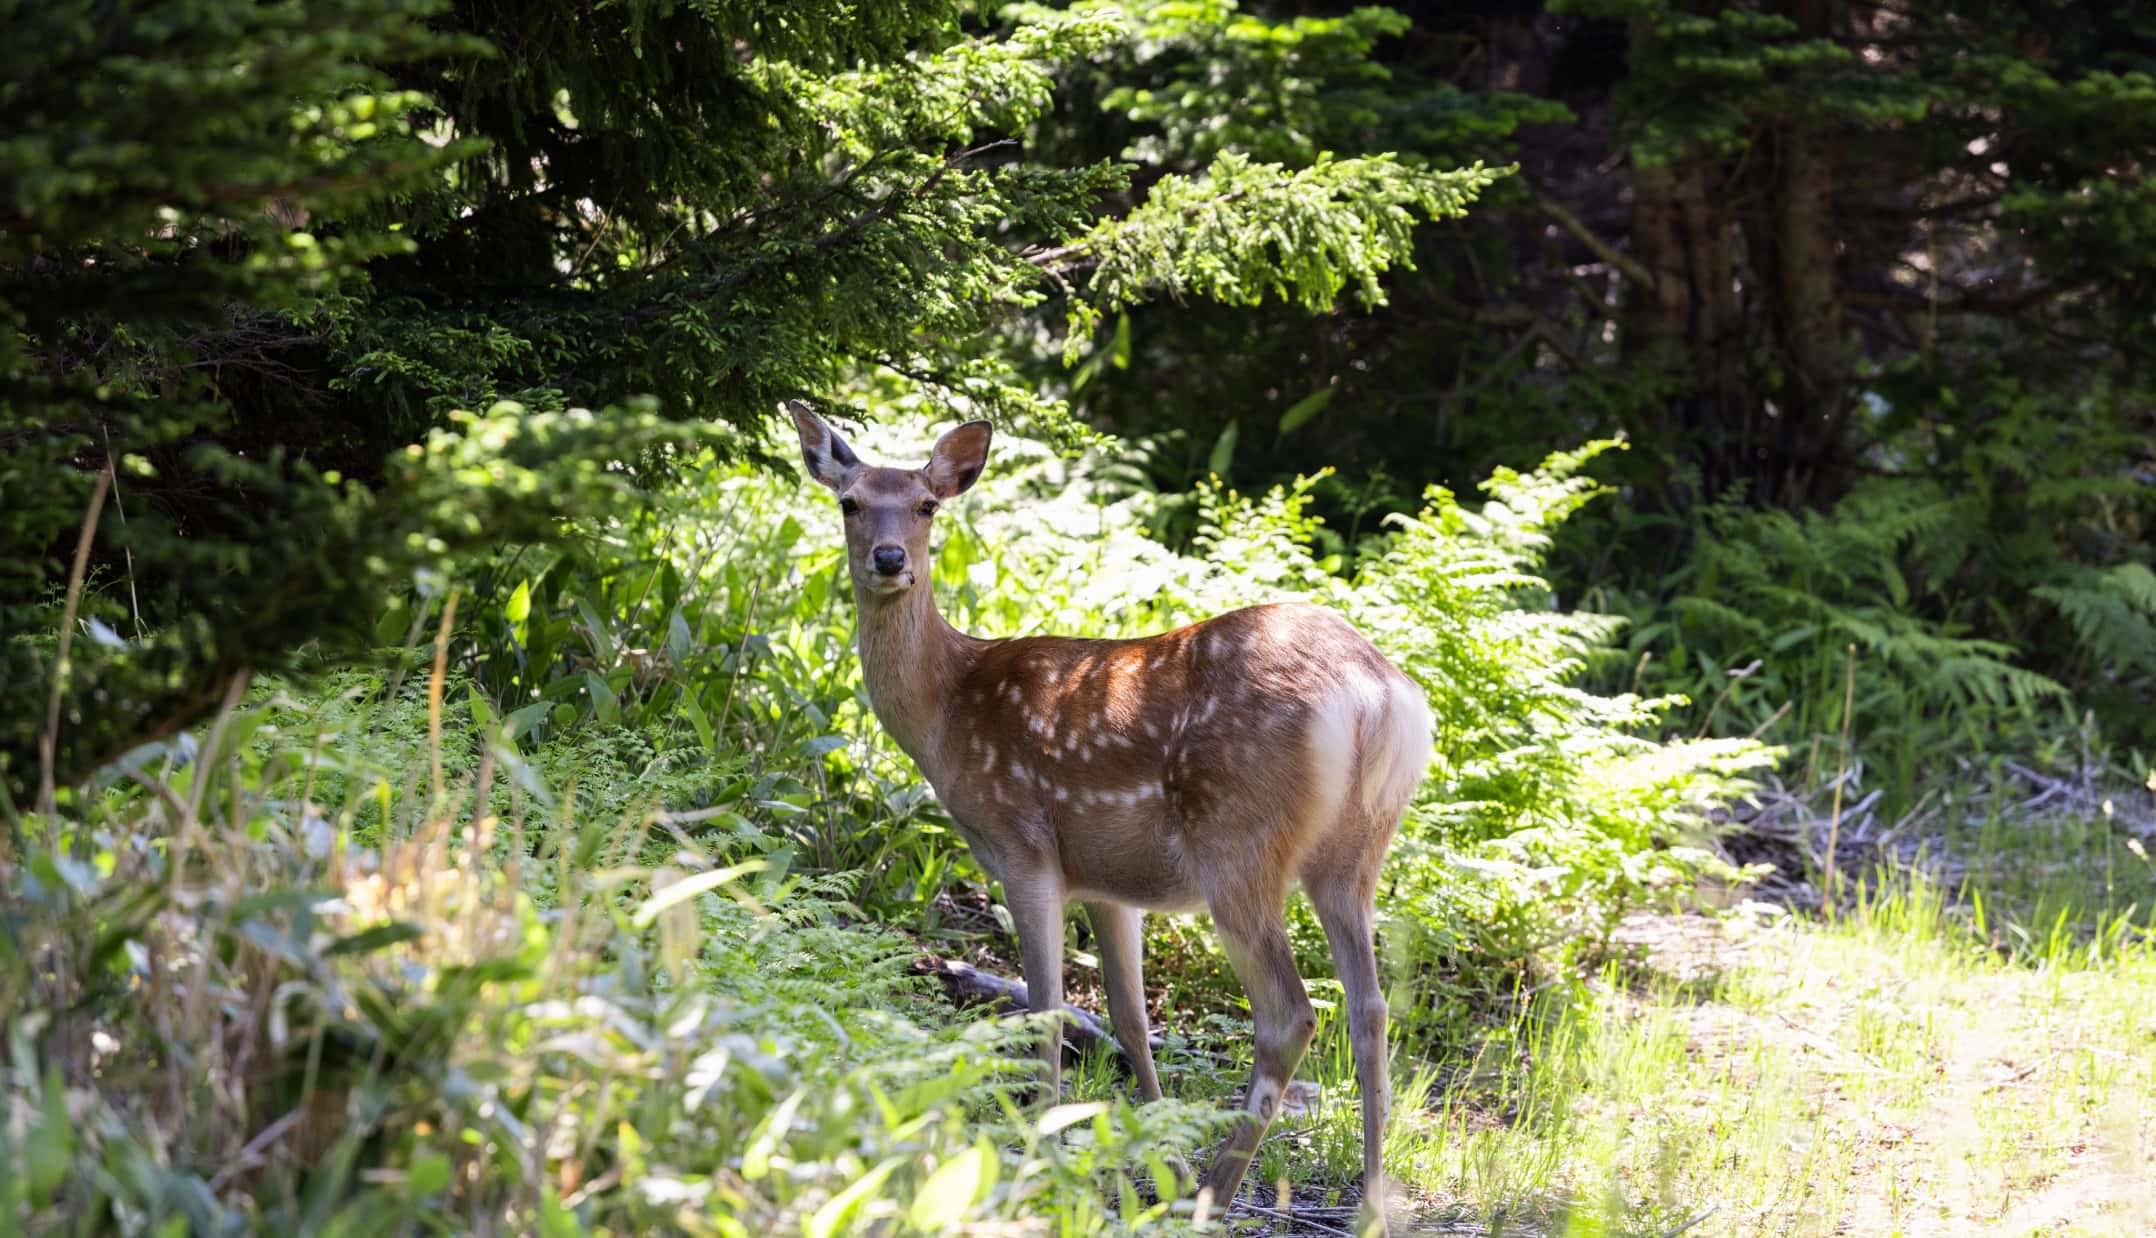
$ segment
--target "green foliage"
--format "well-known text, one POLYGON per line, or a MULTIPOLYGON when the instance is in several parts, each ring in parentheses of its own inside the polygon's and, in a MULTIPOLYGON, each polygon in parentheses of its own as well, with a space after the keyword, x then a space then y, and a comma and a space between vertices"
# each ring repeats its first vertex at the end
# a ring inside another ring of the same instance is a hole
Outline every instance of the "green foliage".
POLYGON ((1261 305, 1269 294, 1313 312, 1326 311, 1351 285, 1363 306, 1383 304, 1379 277, 1394 265, 1411 265, 1413 228, 1418 215, 1431 221, 1464 214, 1468 203, 1503 173, 1480 166, 1448 173, 1419 172, 1388 157, 1340 160, 1323 157, 1301 170, 1256 163, 1233 153, 1219 156, 1202 179, 1171 176, 1157 182, 1141 207, 1096 229, 1077 247, 1097 262, 1078 307, 1065 359, 1074 361, 1080 345, 1079 328, 1091 326, 1101 311, 1121 309, 1158 293, 1189 294, 1231 305, 1261 305))
POLYGON ((1240 152, 1262 161, 1305 166, 1339 145, 1340 139, 1382 121, 1382 85, 1390 76, 1371 56, 1379 39, 1404 33, 1411 23, 1400 11, 1374 6, 1357 7, 1339 16, 1298 16, 1276 22, 1240 12, 1233 0, 1194 3, 1154 0, 1134 6, 1140 37, 1131 47, 1130 76, 1160 77, 1141 86, 1124 79, 1101 99, 1104 110, 1124 112, 1132 122, 1161 131, 1135 145, 1129 156, 1151 163, 1207 162, 1223 153, 1240 152))
MULTIPOLYGON (((1001 1099, 1025 1080, 1023 1023, 963 1024, 919 992, 905 939, 857 923, 865 910, 938 940, 956 935, 946 909, 982 878, 862 697, 837 527, 826 497, 792 479, 706 458, 681 462, 682 487, 575 540, 552 539, 416 591, 371 622, 408 668, 387 684, 346 672, 298 699, 274 685, 174 741, 142 748, 22 827, 0 932, 0 1002, 38 1014, 12 1023, 9 1139, 35 1171, 0 1198, 33 1231, 49 1213, 197 1229, 503 1225, 549 1232, 710 1225, 723 1234, 1058 1220, 1064 1233, 1188 1226, 1191 1201, 1137 1191, 1219 1126, 1212 1107, 1083 1102, 1033 1118, 1001 1099), (443 677, 426 671, 452 593, 443 677)), ((1254 498, 1203 487, 1198 555, 1175 555, 1143 536, 1144 495, 1108 502, 1092 472, 1039 441, 1003 435, 994 471, 952 508, 933 571, 953 620, 980 632, 1138 633, 1245 602, 1302 595, 1342 608, 1430 688, 1443 720, 1438 771, 1410 819, 1381 906, 1410 1044, 1449 1040, 1558 934, 1597 929, 1653 891, 1719 868, 1680 843, 1761 751, 1738 743, 1664 746, 1626 734, 1656 706, 1567 687, 1608 622, 1549 611, 1532 569, 1552 527, 1593 497, 1578 454, 1495 480, 1475 510, 1441 494, 1352 571, 1313 554, 1308 484, 1254 498)), ((1184 1008, 1163 1064, 1196 1097, 1224 1086, 1219 1060, 1185 1055, 1193 1036, 1248 1048, 1237 1023, 1199 1031, 1228 998, 1209 936, 1162 923, 1151 954, 1184 1008)), ((518 452, 504 425, 563 434, 577 419, 538 415, 437 437, 438 473, 492 468, 518 452)), ((864 454, 896 460, 926 451, 928 422, 914 414, 858 435, 864 454)), ((1322 975, 1322 939, 1304 916, 1297 947, 1322 975)))
MULTIPOLYGON (((1893 803, 1906 807, 1948 759, 1974 751, 2038 753, 2088 742, 2080 715, 2091 710, 2102 741, 2139 746, 2151 738, 2141 703, 2156 682, 2156 598, 2144 534, 2156 495, 2119 464, 2135 446, 2119 434, 2103 392, 2063 409, 2033 395, 2019 382, 1998 380, 1977 392, 1898 390, 1911 408, 1883 406, 1881 455, 1911 474, 1869 478, 1830 509, 1797 513, 1753 509, 1738 495, 1701 509, 1683 529, 1687 549, 1655 598, 1617 596, 1615 606, 1636 615, 1627 664, 1606 667, 1605 680, 1625 676, 1694 698, 1691 723, 1703 733, 1763 734, 1795 748, 1819 740, 1835 752, 1847 694, 1852 748, 1882 770, 1893 803)), ((1835 759, 1809 760, 1805 775, 1831 774, 1835 759)), ((1672 522, 1634 516, 1641 527, 1668 531, 1672 522)))
MULTIPOLYGON (((1401 1016, 1421 1035, 1447 1034, 1463 1011, 1495 999, 1556 938, 1594 939, 1627 908, 1725 870, 1703 849, 1707 815, 1768 755, 1754 743, 1720 740, 1665 744, 1644 737, 1671 702, 1591 695, 1574 685, 1591 658, 1618 631, 1609 618, 1554 611, 1536 570, 1553 530, 1597 493, 1580 472, 1594 450, 1554 457, 1543 471, 1494 477, 1480 508, 1434 490, 1424 510, 1353 563, 1315 549, 1314 478, 1255 498, 1201 484, 1193 552, 1174 554, 1145 535, 1152 497, 1104 484, 1105 460, 1065 461, 1043 443, 1003 434, 984 480, 946 511, 934 572, 940 601, 954 624, 978 634, 1142 635, 1253 602, 1303 597, 1340 609, 1428 688, 1440 723, 1438 765, 1398 850, 1384 907, 1406 976, 1433 987, 1401 1016)), ((618 720, 654 737, 657 768, 673 753, 693 764, 737 726, 752 763, 742 776, 687 783, 679 805, 734 822, 760 804, 791 802, 757 845, 783 863, 863 871, 862 905, 934 934, 945 920, 934 896, 958 880, 984 880, 910 765, 875 723, 861 688, 838 524, 819 490, 741 466, 712 465, 602 558, 571 557, 494 577, 476 607, 477 667, 519 732, 618 720)), ((911 418, 852 436, 864 459, 926 459, 928 427, 911 418)), ((1323 944, 1307 923, 1302 942, 1321 971, 1323 944)))
POLYGON ((1031 1034, 1022 1021, 962 1024, 923 1001, 903 940, 841 921, 852 882, 731 856, 691 836, 705 818, 655 813, 651 781, 591 759, 599 732, 551 751, 520 746, 494 726, 446 717, 430 751, 425 681, 382 700, 371 683, 325 705, 263 695, 220 715, 194 747, 138 756, 75 812, 37 822, 7 880, 0 930, 0 996, 9 1010, 5 1101, 14 1117, 0 1133, 0 1215, 15 1233, 69 1232, 81 1226, 206 1233, 508 1227, 523 1232, 647 1231, 856 1233, 908 1224, 921 1233, 1055 1214, 1072 1234, 1161 1224, 1177 1201, 1114 1208, 1166 1148, 1191 1147, 1220 1121, 1196 1107, 1095 1104, 1029 1117, 1008 1103, 1031 1034), (616 816, 581 816, 533 766, 559 763, 583 779, 609 778, 616 816), (448 761, 447 780, 430 787, 426 765, 448 761))
MULTIPOLYGON (((627 410, 532 413, 505 403, 483 416, 464 414, 390 460, 378 486, 364 487, 299 464, 228 459, 217 470, 224 482, 275 504, 222 541, 191 536, 138 519, 113 532, 146 572, 153 563, 161 577, 134 590, 134 576, 112 581, 79 612, 83 633, 59 665, 38 632, 18 632, 0 652, 0 680, 17 699, 42 703, 57 677, 60 711, 53 766, 63 783, 139 742, 172 734, 217 701, 230 679, 246 669, 299 666, 291 639, 305 633, 308 659, 358 656, 378 642, 372 617, 386 594, 417 577, 432 583, 456 560, 508 540, 541 541, 558 536, 563 521, 615 512, 636 496, 625 474, 603 462, 615 452, 632 457, 696 440, 698 429, 663 420, 646 404, 627 410), (153 588, 181 610, 174 620, 146 630, 131 602, 153 588)), ((16 709, 0 727, 0 783, 29 787, 39 770, 36 739, 48 725, 42 708, 16 709)))
MULTIPOLYGON (((1013 365, 1022 312, 1069 288, 1064 266, 1090 265, 1074 324, 1165 291, 1248 305, 1270 292, 1322 310, 1347 289, 1375 304, 1382 271, 1407 263, 1413 221, 1457 214, 1494 173, 1431 173, 1374 157, 1288 168, 1224 153, 1208 176, 1173 178, 1120 205, 1130 169, 1109 158, 1030 157, 1014 139, 1049 113, 1060 70, 1145 37, 1119 9, 1015 6, 985 29, 942 0, 879 7, 637 3, 551 6, 543 16, 414 0, 229 6, 145 0, 121 5, 15 5, 0 13, 10 81, 0 178, 15 186, 0 248, 0 480, 11 501, 0 521, 0 681, 15 695, 65 680, 59 780, 202 715, 239 668, 289 669, 302 648, 335 661, 359 651, 352 630, 391 588, 482 544, 544 542, 562 520, 613 506, 681 461, 667 449, 699 437, 731 459, 754 441, 652 421, 647 398, 684 420, 758 426, 783 398, 823 392, 862 372, 1081 444, 1091 437, 1013 365), (92 525, 82 631, 91 655, 55 672, 56 613, 101 467, 117 484, 92 525), (430 441, 471 408, 497 408, 489 427, 430 441), (567 409, 628 406, 598 423, 567 409)), ((36 715, 21 710, 0 741, 0 782, 24 802, 35 777, 36 715)), ((599 709, 618 707, 621 684, 601 684, 599 709)))

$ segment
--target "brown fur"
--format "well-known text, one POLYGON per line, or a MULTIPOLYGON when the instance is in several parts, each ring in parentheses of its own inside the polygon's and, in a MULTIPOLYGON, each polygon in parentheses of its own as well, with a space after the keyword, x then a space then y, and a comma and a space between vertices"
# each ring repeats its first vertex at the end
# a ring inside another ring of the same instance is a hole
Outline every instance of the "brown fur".
MULTIPOLYGON (((878 718, 924 773, 983 866, 1000 881, 1020 935, 1030 1004, 1037 1011, 1060 1006, 1063 905, 1083 900, 1100 938, 1112 1020, 1148 1101, 1160 1095, 1147 1041, 1139 948, 1142 911, 1209 910, 1253 1007, 1257 1057, 1243 1124, 1217 1154, 1204 1182, 1222 1199, 1234 1193, 1316 1024, 1287 943, 1282 911, 1290 882, 1303 884, 1327 932, 1345 990, 1364 1109, 1366 1185, 1378 1186, 1387 1092, 1383 1001, 1370 934, 1378 869, 1429 751, 1429 718, 1419 689, 1336 614, 1299 603, 1248 608, 1145 639, 977 639, 949 627, 913 566, 926 563, 933 506, 969 487, 986 460, 988 423, 969 422, 946 435, 922 470, 863 465, 821 419, 797 405, 794 414, 811 474, 842 496, 866 684, 878 718), (903 550, 903 572, 877 570, 877 551, 903 550)), ((1052 1096, 1058 1059, 1045 1045, 1052 1096)))

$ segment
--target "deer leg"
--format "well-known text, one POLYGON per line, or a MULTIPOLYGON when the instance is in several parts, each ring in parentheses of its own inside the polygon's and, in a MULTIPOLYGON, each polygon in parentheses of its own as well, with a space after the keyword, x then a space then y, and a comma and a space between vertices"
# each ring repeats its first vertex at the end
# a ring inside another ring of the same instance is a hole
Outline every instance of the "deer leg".
MULTIPOLYGON (((1030 1012, 1061 1012, 1063 991, 1064 895, 1059 881, 1050 873, 1006 877, 1003 882, 1006 901, 1019 937, 1030 1012)), ((1058 1024, 1045 1033, 1039 1050, 1045 1067, 1043 1094, 1051 1106, 1060 1098, 1061 1029, 1058 1024)))
POLYGON ((1265 1133, 1278 1111, 1287 1085, 1316 1029, 1315 1014, 1296 968, 1281 914, 1283 899, 1278 894, 1255 912, 1215 904, 1214 917, 1227 953, 1251 1003, 1254 1027, 1254 1067, 1241 1119, 1222 1144, 1200 1185, 1211 1190, 1216 1205, 1224 1207, 1237 1191, 1265 1133))
POLYGON ((1097 938, 1110 1017, 1115 1036, 1131 1065, 1142 1101, 1157 1101, 1162 1095, 1150 1049, 1149 1028, 1142 977, 1142 910, 1106 902, 1088 902, 1085 907, 1097 938))
POLYGON ((1389 1111, 1389 1066, 1387 1044, 1388 1009, 1376 963, 1372 922, 1374 909, 1369 892, 1359 883, 1344 882, 1307 888, 1327 937, 1338 977, 1344 989, 1351 1042, 1361 1100, 1363 1139, 1363 1181, 1366 1197, 1376 1201, 1382 1195, 1383 1140, 1389 1111))

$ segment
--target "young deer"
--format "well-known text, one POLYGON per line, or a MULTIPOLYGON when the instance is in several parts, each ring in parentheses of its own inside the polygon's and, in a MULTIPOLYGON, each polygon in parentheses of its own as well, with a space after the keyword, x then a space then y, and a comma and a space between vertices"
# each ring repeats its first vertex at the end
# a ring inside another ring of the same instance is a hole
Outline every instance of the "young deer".
MULTIPOLYGON (((985 641, 954 630, 937 611, 928 581, 930 523, 940 503, 967 491, 983 469, 992 433, 988 421, 968 421, 942 436, 924 469, 870 467, 806 405, 790 404, 809 474, 840 496, 866 687, 877 718, 923 772, 983 867, 1001 883, 1019 935, 1030 1009, 1061 1008, 1064 905, 1081 900, 1098 937, 1111 1023, 1147 1102, 1162 1095, 1150 1053, 1141 966, 1142 913, 1207 908, 1254 1011, 1255 1065, 1243 1116, 1201 1181, 1223 1205, 1236 1191, 1316 1026, 1284 927, 1287 887, 1298 879, 1316 907, 1343 986, 1362 1105, 1365 1187, 1377 1197, 1388 1102, 1386 1007, 1373 950, 1374 891, 1383 857, 1430 754, 1432 721, 1422 691, 1340 617, 1314 606, 1287 604, 1246 608, 1148 639, 1104 640, 1045 637, 985 641)), ((1049 1096, 1059 1087, 1059 1042, 1044 1044, 1049 1096)))

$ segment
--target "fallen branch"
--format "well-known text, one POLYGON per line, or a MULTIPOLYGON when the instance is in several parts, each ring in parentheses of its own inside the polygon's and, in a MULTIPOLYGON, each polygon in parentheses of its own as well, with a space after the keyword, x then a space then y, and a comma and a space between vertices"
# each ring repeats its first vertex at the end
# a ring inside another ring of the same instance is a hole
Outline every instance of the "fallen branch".
MULTIPOLYGON (((924 954, 913 965, 916 972, 938 976, 952 1005, 962 1008, 984 1005, 1011 1012, 1024 1012, 1030 1009, 1028 991, 1024 982, 988 973, 963 962, 924 954)), ((1067 1045, 1081 1052, 1103 1046, 1122 1057, 1122 1051, 1106 1022, 1098 1016, 1064 1002, 1061 1008, 1066 1017, 1064 1036, 1067 1045)))

